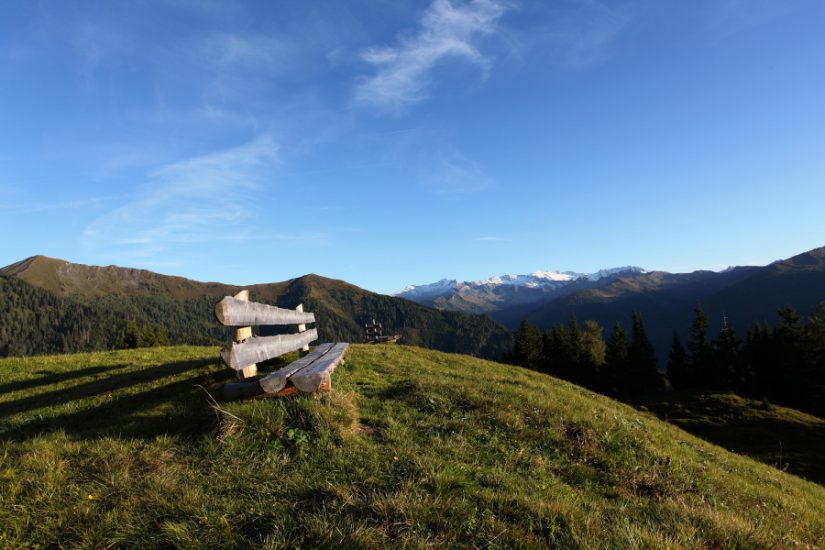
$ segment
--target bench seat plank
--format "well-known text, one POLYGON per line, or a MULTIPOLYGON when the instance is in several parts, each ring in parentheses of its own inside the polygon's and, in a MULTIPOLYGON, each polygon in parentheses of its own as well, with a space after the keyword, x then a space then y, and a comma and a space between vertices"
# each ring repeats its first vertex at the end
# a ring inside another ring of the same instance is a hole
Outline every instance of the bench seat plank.
POLYGON ((285 387, 287 383, 287 379, 302 369, 309 366, 314 362, 320 359, 332 349, 334 345, 333 343, 325 343, 320 345, 305 356, 276 371, 275 371, 260 379, 260 385, 265 393, 276 393, 285 387))
POLYGON ((327 391, 331 386, 331 374, 334 370, 343 360, 349 345, 348 343, 338 343, 333 346, 331 350, 310 365, 298 371, 289 377, 289 381, 300 390, 303 392, 316 392, 324 386, 327 391))

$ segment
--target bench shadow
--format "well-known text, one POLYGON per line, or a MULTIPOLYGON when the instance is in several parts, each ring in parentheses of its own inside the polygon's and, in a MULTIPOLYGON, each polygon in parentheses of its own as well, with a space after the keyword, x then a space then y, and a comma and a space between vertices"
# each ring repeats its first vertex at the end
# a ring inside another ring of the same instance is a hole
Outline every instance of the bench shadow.
POLYGON ((41 386, 50 385, 104 373, 125 368, 131 365, 127 363, 120 364, 89 367, 67 372, 54 372, 46 370, 36 371, 43 376, 32 379, 0 384, 0 394, 9 392, 36 388, 41 386))
POLYGON ((215 364, 215 360, 193 360, 176 362, 113 376, 64 389, 56 390, 0 404, 0 418, 7 416, 97 396, 101 398, 99 404, 83 403, 82 409, 47 418, 37 418, 19 425, 0 427, 0 440, 21 441, 60 430, 72 438, 91 439, 107 436, 152 439, 162 434, 190 436, 197 435, 214 426, 216 417, 204 388, 214 394, 221 383, 233 375, 225 369, 198 373, 181 380, 158 385, 137 393, 107 398, 108 393, 134 385, 151 385, 165 378, 207 368, 215 364))

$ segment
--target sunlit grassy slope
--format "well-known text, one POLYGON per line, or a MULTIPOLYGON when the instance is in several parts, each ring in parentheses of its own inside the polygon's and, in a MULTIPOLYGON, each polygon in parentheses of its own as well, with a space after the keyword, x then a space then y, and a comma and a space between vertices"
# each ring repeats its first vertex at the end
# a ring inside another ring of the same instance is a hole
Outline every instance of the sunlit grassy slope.
POLYGON ((1 360, 0 374, 0 547, 42 546, 321 547, 420 547, 705 548, 812 548, 825 538, 825 488, 702 441, 653 417, 545 375, 462 356, 400 346, 352 346, 347 363, 334 374, 334 391, 321 399, 299 397, 220 404, 221 412, 210 407, 207 391, 215 395, 230 373, 217 364, 217 349, 188 347, 1 360))

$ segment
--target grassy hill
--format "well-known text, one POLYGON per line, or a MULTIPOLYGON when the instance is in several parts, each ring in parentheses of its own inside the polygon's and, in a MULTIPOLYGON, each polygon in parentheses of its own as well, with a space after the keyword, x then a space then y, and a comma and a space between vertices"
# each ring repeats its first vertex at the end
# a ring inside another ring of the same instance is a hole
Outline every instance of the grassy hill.
POLYGON ((763 462, 825 485, 825 421, 821 418, 793 409, 728 393, 700 392, 675 392, 646 402, 645 406, 660 418, 676 425, 687 431, 735 452, 745 454, 763 462))
POLYGON ((825 488, 704 442, 651 416, 543 374, 472 358, 404 346, 355 346, 334 376, 334 391, 326 396, 255 400, 211 406, 207 391, 215 395, 231 373, 217 362, 217 347, 178 347, 0 360, 0 536, 1 547, 39 546, 328 547, 414 547, 755 548, 759 547, 812 548, 825 538, 825 488))
MULTIPOLYGON (((40 256, 36 256, 0 269, 0 356, 8 356, 108 349, 121 345, 127 320, 160 325, 167 329, 171 343, 202 345, 225 343, 229 338, 229 331, 214 321, 214 304, 223 296, 236 294, 242 287, 217 283, 204 283, 133 268, 88 266, 40 256)), ((400 334, 406 343, 452 352, 465 353, 488 358, 499 358, 511 348, 511 334, 490 317, 439 311, 402 299, 370 292, 345 282, 310 274, 288 281, 248 286, 252 300, 292 309, 300 303, 316 314, 320 338, 327 340, 363 341, 363 323, 376 319, 390 332, 400 334)))

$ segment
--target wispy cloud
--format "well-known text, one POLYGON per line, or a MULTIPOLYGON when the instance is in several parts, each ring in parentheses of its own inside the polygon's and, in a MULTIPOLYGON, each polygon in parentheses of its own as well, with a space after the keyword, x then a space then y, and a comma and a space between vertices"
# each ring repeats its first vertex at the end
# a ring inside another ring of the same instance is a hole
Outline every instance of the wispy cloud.
POLYGON ((726 38, 741 31, 759 26, 802 6, 805 2, 795 1, 776 2, 768 0, 720 0, 711 3, 704 8, 707 20, 707 30, 721 38, 726 38))
POLYGON ((24 204, 20 203, 5 203, 0 199, 0 211, 12 215, 23 215, 53 211, 84 209, 96 209, 101 208, 107 203, 124 198, 121 196, 113 196, 105 197, 102 196, 98 197, 90 197, 60 202, 49 202, 45 203, 41 202, 24 204))
POLYGON ((434 193, 443 195, 475 193, 488 189, 492 186, 492 182, 482 168, 477 162, 463 154, 456 152, 450 154, 440 153, 437 159, 428 164, 429 173, 424 177, 424 182, 434 193))
POLYGON ((576 0, 571 2, 540 4, 535 8, 539 25, 522 36, 523 45, 530 49, 537 47, 552 61, 560 65, 575 69, 587 67, 602 61, 613 53, 611 46, 633 20, 634 3, 609 3, 598 0, 576 0))
POLYGON ((431 83, 430 72, 442 60, 450 57, 462 59, 470 63, 486 68, 491 61, 478 50, 479 38, 497 32, 499 20, 507 6, 498 0, 474 0, 464 3, 455 3, 450 0, 435 0, 421 18, 418 30, 410 34, 403 34, 398 37, 396 46, 370 48, 362 53, 362 59, 376 67, 377 72, 360 83, 356 89, 356 98, 360 102, 391 110, 396 110, 426 99, 431 83))
POLYGON ((475 241, 482 242, 498 243, 505 242, 511 242, 513 239, 503 237, 493 236, 482 236, 484 237, 479 237, 475 239, 475 241))
POLYGON ((146 183, 140 186, 134 199, 124 205, 101 216, 88 225, 83 233, 84 243, 90 246, 111 246, 129 248, 134 255, 149 255, 182 244, 222 240, 233 231, 243 229, 244 221, 254 217, 254 197, 261 192, 264 176, 275 161, 278 148, 270 136, 264 135, 244 145, 168 164, 152 172, 146 183))

